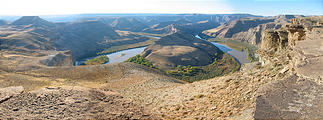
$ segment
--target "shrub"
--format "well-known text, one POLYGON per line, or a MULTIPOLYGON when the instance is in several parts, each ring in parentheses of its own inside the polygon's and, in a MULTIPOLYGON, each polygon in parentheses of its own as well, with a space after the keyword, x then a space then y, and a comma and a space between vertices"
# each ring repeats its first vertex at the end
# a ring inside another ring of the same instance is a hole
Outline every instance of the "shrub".
POLYGON ((154 68, 158 68, 154 66, 153 65, 152 63, 141 56, 139 55, 135 55, 137 56, 132 57, 125 61, 127 62, 131 62, 135 63, 149 67, 154 68))
POLYGON ((193 67, 189 65, 187 66, 178 65, 175 69, 176 70, 173 70, 167 71, 167 73, 174 76, 183 77, 193 76, 200 72, 201 70, 203 70, 198 67, 193 67))
POLYGON ((88 60, 84 63, 87 65, 96 65, 103 64, 109 62, 109 58, 107 56, 103 55, 104 56, 99 56, 95 58, 88 60))
POLYGON ((207 79, 226 74, 237 71, 240 69, 240 65, 233 57, 228 54, 225 53, 221 55, 223 56, 214 57, 214 61, 210 64, 206 66, 192 66, 188 65, 188 66, 179 65, 172 70, 167 71, 167 74, 178 79, 180 79, 188 82, 192 82, 200 80, 207 79))

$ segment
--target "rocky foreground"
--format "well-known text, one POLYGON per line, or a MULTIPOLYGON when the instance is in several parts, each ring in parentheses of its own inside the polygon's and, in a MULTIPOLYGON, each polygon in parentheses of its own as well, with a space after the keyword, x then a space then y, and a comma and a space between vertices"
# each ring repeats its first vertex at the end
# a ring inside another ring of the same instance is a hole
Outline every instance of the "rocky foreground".
POLYGON ((22 87, 9 87, 11 88, 0 89, 1 93, 0 96, 3 97, 0 103, 0 115, 1 119, 159 119, 151 115, 141 107, 135 104, 129 99, 122 97, 119 93, 111 91, 103 91, 95 89, 86 88, 80 87, 50 87, 44 88, 30 92, 22 93, 23 89, 22 87), (7 93, 4 96, 3 93, 7 93))

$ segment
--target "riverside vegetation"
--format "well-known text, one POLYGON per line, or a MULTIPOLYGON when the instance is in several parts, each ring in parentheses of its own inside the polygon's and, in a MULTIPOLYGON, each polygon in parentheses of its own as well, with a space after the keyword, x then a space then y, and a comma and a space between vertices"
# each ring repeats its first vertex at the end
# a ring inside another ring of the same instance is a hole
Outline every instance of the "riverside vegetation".
MULTIPOLYGON (((205 66, 193 66, 189 65, 185 66, 183 65, 179 65, 171 70, 166 71, 166 74, 175 78, 189 82, 199 81, 200 80, 212 78, 218 76, 222 76, 222 75, 237 71, 240 69, 240 65, 233 57, 226 53, 224 53, 218 57, 213 57, 213 61, 210 61, 210 64, 205 66)), ((136 56, 130 58, 125 62, 131 62, 146 66, 152 68, 159 69, 152 64, 152 63, 141 56, 140 55, 136 55, 136 56)), ((217 54, 214 56, 218 56, 217 54)))
POLYGON ((103 55, 104 56, 99 56, 92 59, 86 61, 85 64, 88 65, 96 65, 103 64, 109 62, 109 58, 107 56, 103 55))
POLYGON ((139 55, 135 55, 137 56, 132 57, 125 61, 127 62, 131 62, 146 66, 152 68, 156 68, 157 70, 157 67, 153 66, 153 64, 149 61, 145 59, 141 56, 139 55))
POLYGON ((226 53, 225 53, 220 57, 214 57, 213 62, 212 60, 211 64, 204 66, 189 66, 191 65, 185 66, 179 65, 173 70, 171 70, 167 71, 167 74, 178 79, 180 79, 189 82, 199 81, 200 80, 212 78, 219 76, 220 76, 233 72, 237 71, 240 69, 240 65, 233 57, 226 53))

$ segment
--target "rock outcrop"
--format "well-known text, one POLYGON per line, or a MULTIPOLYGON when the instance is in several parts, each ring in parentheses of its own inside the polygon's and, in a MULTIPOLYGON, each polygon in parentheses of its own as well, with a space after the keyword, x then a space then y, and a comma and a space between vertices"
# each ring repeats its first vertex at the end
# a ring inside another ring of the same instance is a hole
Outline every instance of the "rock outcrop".
MULTIPOLYGON (((322 81, 323 75, 323 28, 314 28, 310 31, 306 31, 306 36, 305 40, 299 41, 297 41, 295 47, 292 48, 295 50, 294 54, 295 58, 293 62, 294 64, 293 66, 298 74, 304 76, 311 78, 314 78, 321 79, 322 81)), ((323 83, 323 81, 320 82, 323 83)))
POLYGON ((291 46, 295 46, 297 40, 298 41, 305 40, 306 35, 304 26, 295 24, 294 25, 292 24, 293 25, 288 25, 285 27, 289 33, 288 36, 289 44, 287 45, 291 46))
POLYGON ((274 22, 275 19, 271 18, 244 18, 242 19, 236 20, 227 25, 225 24, 222 25, 217 28, 216 28, 209 30, 204 31, 203 33, 214 37, 221 38, 231 38, 236 34, 242 32, 247 31, 251 28, 257 27, 258 25, 267 23, 272 22, 274 22))
POLYGON ((275 31, 267 31, 262 34, 262 40, 261 49, 267 50, 272 49, 276 50, 279 49, 283 49, 287 47, 288 43, 288 32, 283 30, 279 30, 275 31))
POLYGON ((262 42, 261 39, 262 36, 261 35, 263 31, 270 30, 276 30, 282 27, 282 24, 271 22, 269 23, 261 24, 256 27, 252 28, 251 28, 247 31, 240 32, 233 35, 231 38, 238 40, 247 42, 254 45, 258 45, 262 42))
POLYGON ((278 30, 268 30, 263 32, 262 35, 262 39, 261 48, 266 50, 273 49, 276 51, 279 49, 283 49, 287 47, 287 46, 292 47, 294 47, 296 42, 296 41, 300 41, 305 40, 306 35, 305 31, 306 31, 303 25, 291 24, 287 25, 286 25, 282 28, 278 30))
POLYGON ((260 51, 267 53, 267 56, 263 54, 262 57, 268 57, 266 61, 274 61, 270 59, 276 59, 284 63, 277 63, 273 62, 276 67, 272 70, 281 69, 280 71, 281 75, 285 75, 288 70, 291 76, 268 84, 260 88, 258 91, 254 118, 257 120, 266 119, 320 119, 323 117, 321 113, 323 109, 322 103, 323 99, 323 83, 322 79, 323 75, 323 37, 321 33, 323 32, 323 26, 317 26, 323 19, 319 19, 310 17, 308 18, 304 18, 292 19, 293 23, 286 26, 279 30, 273 31, 268 31, 263 33, 263 40, 260 51), (286 56, 281 58, 276 58, 272 56, 282 56, 280 55, 286 56), (283 36, 280 32, 284 32, 283 36), (285 42, 281 42, 284 38, 285 42), (301 21, 303 22, 296 22, 301 21))
POLYGON ((248 43, 256 45, 261 45, 262 40, 261 42, 262 35, 261 37, 262 32, 266 31, 267 30, 277 30, 290 22, 291 19, 296 18, 302 17, 303 16, 291 15, 279 15, 281 16, 277 16, 266 18, 245 18, 234 21, 229 24, 224 24, 216 28, 204 31, 202 32, 205 34, 213 37, 220 38, 228 38, 236 40, 248 42, 248 43))
POLYGON ((299 75, 303 76, 304 75, 308 77, 314 78, 318 78, 323 77, 323 71, 322 67, 323 61, 322 55, 323 51, 323 36, 322 38, 323 26, 318 25, 323 19, 317 19, 321 17, 311 17, 307 18, 292 19, 293 23, 286 26, 280 30, 263 32, 261 48, 265 50, 272 50, 277 51, 282 50, 287 47, 293 50, 292 56, 294 57, 293 61, 293 67, 299 75), (309 20, 310 22, 306 21, 304 20, 309 20), (301 21, 303 22, 296 22, 301 21))

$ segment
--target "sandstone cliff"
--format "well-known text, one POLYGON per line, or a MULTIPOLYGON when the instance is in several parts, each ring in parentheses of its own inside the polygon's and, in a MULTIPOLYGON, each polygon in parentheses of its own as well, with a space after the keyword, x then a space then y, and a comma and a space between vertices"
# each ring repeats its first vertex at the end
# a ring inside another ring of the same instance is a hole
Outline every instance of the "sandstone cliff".
POLYGON ((263 40, 260 51, 267 54, 269 56, 263 55, 261 61, 268 61, 263 63, 269 64, 274 63, 272 59, 275 59, 275 56, 283 55, 282 59, 278 59, 281 61, 284 60, 286 65, 282 66, 277 64, 277 67, 281 66, 281 72, 285 73, 289 71, 292 75, 288 77, 268 84, 259 89, 257 94, 256 106, 254 118, 257 119, 319 119, 323 117, 320 112, 323 111, 322 101, 323 99, 323 86, 322 82, 323 72, 323 60, 322 56, 323 50, 323 37, 321 33, 323 32, 322 25, 320 27, 320 23, 323 19, 319 17, 309 17, 305 18, 292 19, 292 24, 284 26, 281 30, 271 31, 267 31, 263 33, 263 40))
POLYGON ((265 18, 244 18, 234 21, 229 24, 224 24, 216 28, 204 31, 203 33, 210 36, 218 38, 228 38, 236 40, 248 42, 248 43, 256 45, 260 45, 261 43, 261 34, 263 31, 270 30, 276 30, 282 27, 288 23, 290 23, 291 18, 297 18, 303 16, 289 15, 279 15, 281 16, 277 16, 265 18))

